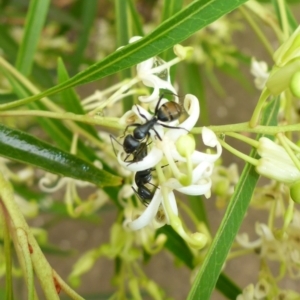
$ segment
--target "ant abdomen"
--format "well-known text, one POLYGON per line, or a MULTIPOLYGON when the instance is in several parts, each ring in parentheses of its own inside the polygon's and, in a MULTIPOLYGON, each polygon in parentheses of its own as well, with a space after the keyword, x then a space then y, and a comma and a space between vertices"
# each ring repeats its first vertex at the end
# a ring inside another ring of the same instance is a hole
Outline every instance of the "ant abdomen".
POLYGON ((182 112, 182 106, 179 104, 175 102, 173 102, 169 101, 171 102, 167 102, 161 105, 157 112, 157 119, 162 122, 172 122, 170 121, 176 120, 181 116, 182 112))

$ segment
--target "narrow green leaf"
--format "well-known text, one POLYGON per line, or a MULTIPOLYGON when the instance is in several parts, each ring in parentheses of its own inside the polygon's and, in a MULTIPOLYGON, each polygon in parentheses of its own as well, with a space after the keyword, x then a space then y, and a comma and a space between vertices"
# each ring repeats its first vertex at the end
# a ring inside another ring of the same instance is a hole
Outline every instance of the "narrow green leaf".
POLYGON ((139 15, 134 5, 133 0, 127 0, 128 5, 130 13, 130 15, 133 25, 132 23, 133 29, 133 35, 142 36, 144 36, 143 27, 141 22, 140 19, 139 15))
MULTIPOLYGON (((117 46, 119 47, 125 45, 127 45, 132 34, 131 33, 131 27, 129 23, 128 14, 128 8, 127 1, 121 0, 115 0, 115 6, 116 22, 117 42, 117 46)), ((132 96, 127 98, 127 99, 123 101, 123 111, 125 112, 131 109, 133 104, 133 98, 132 96)), ((120 79, 123 80, 127 78, 132 78, 131 69, 125 69, 120 72, 120 79)))
POLYGON ((161 19, 161 22, 163 22, 171 17, 182 9, 183 1, 184 0, 165 0, 164 2, 163 11, 161 19))
POLYGON ((210 229, 210 226, 206 211, 204 204, 203 198, 200 196, 188 196, 188 198, 191 210, 194 214, 198 220, 205 223, 208 229, 210 229))
MULTIPOLYGON (((240 227, 247 210, 259 176, 252 165, 247 163, 242 173, 238 184, 232 197, 224 217, 206 257, 189 293, 188 300, 205 299, 210 299, 213 290, 217 282, 220 273, 232 244, 240 227)), ((277 117, 279 106, 279 101, 277 98, 267 106, 263 113, 262 125, 275 126, 277 123, 277 117)), ((256 150, 252 150, 250 156, 256 158, 257 158, 256 150)))
POLYGON ((44 1, 36 0, 31 0, 28 13, 26 20, 25 26, 25 30, 21 45, 17 57, 16 66, 19 71, 25 75, 29 75, 32 67, 34 56, 38 42, 40 34, 44 24, 48 10, 50 2, 50 0, 42 0, 44 1))
MULTIPOLYGON (((86 113, 85 112, 82 106, 79 98, 74 90, 75 89, 69 89, 61 92, 61 101, 64 107, 65 111, 70 112, 71 112, 82 115, 86 113)), ((58 82, 61 83, 66 81, 69 79, 69 75, 61 58, 59 58, 58 61, 58 82)), ((83 128, 88 132, 92 134, 93 136, 98 138, 97 132, 96 131, 94 127, 87 124, 81 124, 77 123, 77 125, 83 128)))
POLYGON ((26 133, 0 125, 0 155, 23 163, 32 165, 52 173, 76 179, 90 182, 98 186, 119 186, 122 182, 122 178, 111 174, 103 170, 97 168, 91 164, 68 153, 54 147, 26 133))
POLYGON ((98 0, 91 0, 87 1, 81 1, 81 5, 80 14, 81 12, 80 21, 81 27, 79 31, 77 43, 76 41, 76 48, 74 53, 72 56, 72 69, 73 71, 77 71, 82 61, 87 44, 88 46, 89 37, 91 29, 94 24, 94 22, 98 8, 98 0))
POLYGON ((127 8, 127 1, 121 0, 115 0, 115 5, 116 23, 117 43, 117 47, 120 47, 128 44, 129 36, 129 32, 127 8))
MULTIPOLYGON (((291 34, 296 30, 299 25, 297 21, 293 15, 290 9, 287 5, 285 1, 284 4, 288 20, 288 21, 290 28, 290 34, 291 34)), ((279 7, 278 0, 272 0, 272 3, 273 5, 278 19, 281 27, 282 29, 282 20, 279 7)))
POLYGON ((11 103, 5 106, 0 105, 0 110, 15 107, 27 103, 58 92, 64 89, 90 82, 118 72, 137 64, 166 50, 176 44, 181 42, 200 29, 206 26, 247 1, 248 0, 229 0, 225 1, 221 0, 198 0, 192 2, 190 5, 164 22, 155 30, 137 42, 130 44, 116 51, 101 61, 93 65, 61 84, 55 86, 37 95, 11 103))
POLYGON ((194 258, 193 254, 190 249, 185 242, 174 230, 171 226, 167 225, 162 227, 157 230, 157 234, 161 234, 162 233, 166 235, 167 236, 167 240, 165 244, 165 248, 166 248, 171 252, 187 266, 191 269, 193 269, 194 265, 194 258))
POLYGON ((203 127, 204 124, 204 126, 209 124, 209 120, 205 91, 205 86, 203 82, 203 78, 201 70, 201 66, 198 65, 194 63, 188 63, 184 65, 184 70, 183 72, 184 76, 180 76, 179 80, 182 81, 183 87, 185 92, 184 94, 190 93, 197 96, 199 100, 200 104, 200 109, 201 113, 200 116, 200 120, 203 127))
MULTIPOLYGON (((71 143, 71 137, 72 135, 70 131, 57 120, 52 120, 45 118, 40 117, 36 119, 45 130, 53 139, 59 147, 65 150, 65 151, 69 151, 71 143)), ((16 95, 22 97, 30 95, 26 88, 18 81, 13 78, 10 73, 9 74, 4 68, 2 71, 5 76, 10 83, 16 95)), ((40 102, 31 103, 27 106, 32 109, 38 109, 45 110, 45 106, 40 102)))
POLYGON ((0 103, 6 103, 14 101, 16 101, 18 98, 15 94, 11 93, 3 93, 5 94, 0 94, 0 103))
MULTIPOLYGON (((9 61, 14 62, 16 59, 18 50, 18 46, 17 44, 12 38, 9 34, 8 31, 9 28, 0 24, 0 42, 1 48, 4 52, 5 57, 7 57, 9 61)), ((53 86, 54 82, 50 72, 42 67, 41 67, 35 63, 33 64, 32 75, 37 83, 42 86, 46 88, 53 86)))
POLYGON ((227 276, 223 273, 221 273, 219 277, 217 282, 216 287, 223 295, 229 299, 236 299, 238 295, 242 293, 242 290, 227 276))
MULTIPOLYGON (((162 22, 170 18, 175 14, 179 12, 182 8, 183 2, 182 0, 166 0, 162 3, 164 3, 162 16, 161 21, 162 22)), ((167 50, 161 55, 161 58, 165 60, 166 61, 168 61, 175 57, 175 55, 172 48, 167 50)), ((171 77, 174 81, 174 76, 176 72, 176 68, 177 66, 176 65, 170 70, 171 74, 171 77)))

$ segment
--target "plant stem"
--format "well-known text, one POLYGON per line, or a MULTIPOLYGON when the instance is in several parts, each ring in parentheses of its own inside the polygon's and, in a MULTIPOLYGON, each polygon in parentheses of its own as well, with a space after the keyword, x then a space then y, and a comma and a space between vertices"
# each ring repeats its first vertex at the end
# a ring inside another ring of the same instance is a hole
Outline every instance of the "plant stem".
POLYGON ((284 40, 288 39, 289 35, 289 26, 286 12, 285 5, 285 1, 283 0, 277 0, 278 2, 279 10, 281 18, 282 29, 284 36, 284 40))
POLYGON ((274 50, 268 40, 267 40, 265 35, 260 28, 256 23, 251 16, 247 11, 247 10, 242 7, 244 6, 240 6, 239 9, 249 24, 252 28, 255 33, 260 40, 270 56, 273 57, 274 50))
MULTIPOLYGON (((275 126, 265 126, 259 125, 255 127, 254 128, 250 127, 248 122, 244 122, 246 123, 241 123, 225 125, 215 126, 209 126, 207 127, 216 133, 222 133, 227 134, 231 132, 244 132, 262 134, 276 135, 278 133, 283 132, 287 132, 300 131, 300 123, 296 124, 289 125, 275 126)), ((201 134, 202 132, 202 127, 194 127, 191 131, 191 133, 196 134, 201 134)))
POLYGON ((59 300, 54 284, 53 285, 52 269, 48 263, 40 249, 21 212, 20 209, 14 200, 14 193, 12 187, 9 182, 8 183, 0 172, 0 194, 3 204, 6 209, 11 220, 12 226, 11 230, 14 231, 12 235, 14 236, 15 249, 20 253, 25 263, 26 268, 26 258, 22 255, 30 245, 31 249, 30 254, 31 260, 36 274, 39 280, 45 295, 45 299, 50 300, 59 300), (16 231, 23 230, 26 240, 24 246, 24 241, 20 239, 16 231))
POLYGON ((220 144, 226 149, 233 154, 238 157, 255 166, 258 164, 258 160, 255 159, 237 150, 228 144, 224 141, 220 139, 219 140, 220 144))

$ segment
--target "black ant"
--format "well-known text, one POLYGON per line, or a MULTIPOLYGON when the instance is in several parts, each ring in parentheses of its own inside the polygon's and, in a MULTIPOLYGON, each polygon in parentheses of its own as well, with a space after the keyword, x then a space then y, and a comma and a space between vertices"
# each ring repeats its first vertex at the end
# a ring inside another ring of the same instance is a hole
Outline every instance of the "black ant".
POLYGON ((133 163, 141 161, 147 156, 148 152, 148 144, 149 146, 151 142, 147 144, 146 142, 141 142, 138 148, 132 153, 133 157, 132 160, 128 161, 127 160, 127 159, 130 155, 131 154, 127 155, 127 156, 124 161, 129 163, 128 165, 132 164, 133 163))
MULTIPOLYGON (((155 170, 155 168, 150 168, 148 169, 136 172, 134 180, 138 188, 137 191, 132 185, 132 188, 143 204, 146 206, 149 204, 152 199, 154 195, 156 190, 158 187, 151 183, 150 181, 152 180, 152 176, 151 172, 155 170), (151 191, 144 185, 149 184, 155 187, 155 191, 151 191)), ((163 168, 167 166, 168 165, 165 165, 160 168, 163 168)))
MULTIPOLYGON (((159 107, 160 103, 163 98, 164 94, 162 94, 159 99, 156 105, 153 118, 148 120, 144 114, 142 114, 137 106, 138 111, 141 117, 145 119, 146 123, 142 124, 138 123, 131 124, 127 126, 124 132, 124 136, 129 127, 135 126, 136 127, 133 131, 133 134, 128 134, 125 138, 122 145, 118 140, 110 134, 112 146, 113 144, 112 139, 114 139, 118 144, 123 146, 124 151, 128 154, 124 161, 127 161, 128 157, 133 153, 133 159, 130 163, 141 161, 147 154, 147 152, 145 156, 140 155, 141 150, 144 154, 145 152, 144 148, 146 148, 147 142, 150 136, 149 130, 153 129, 157 136, 161 140, 160 136, 154 127, 155 124, 159 124, 164 127, 169 128, 181 128, 179 127, 169 126, 169 125, 158 123, 158 121, 165 122, 170 122, 177 119, 181 116, 183 110, 180 104, 171 101, 165 103, 159 107), (146 138, 146 142, 143 143, 141 142, 146 138)), ((116 154, 115 148, 113 146, 115 154, 116 154)))
POLYGON ((156 105, 153 118, 148 120, 144 114, 142 114, 137 106, 138 111, 140 116, 146 120, 146 123, 142 124, 136 123, 128 125, 125 130, 125 134, 129 126, 130 127, 134 126, 136 127, 133 131, 132 137, 136 140, 142 140, 146 138, 148 139, 150 135, 149 131, 153 129, 157 136, 161 141, 161 138, 156 130, 155 131, 154 125, 158 124, 164 127, 169 128, 181 128, 179 127, 169 126, 169 125, 158 123, 158 121, 165 122, 170 122, 178 119, 181 115, 183 111, 181 105, 175 102, 171 101, 165 103, 159 107, 160 103, 163 98, 164 94, 162 94, 159 99, 156 105))
MULTIPOLYGON (((124 160, 124 162, 128 162, 129 164, 141 161, 146 157, 148 153, 148 149, 147 147, 151 142, 147 144, 147 142, 141 142, 133 138, 134 137, 130 134, 125 137, 125 138, 122 145, 114 136, 110 135, 112 145, 113 145, 112 140, 113 138, 119 145, 123 146, 124 151, 128 154, 127 155, 124 160), (133 155, 133 156, 132 160, 126 160, 131 156, 129 155, 133 155)), ((117 155, 115 148, 113 147, 115 155, 117 155)))
POLYGON ((151 172, 156 169, 152 168, 149 168, 151 169, 148 169, 136 172, 135 177, 135 182, 138 188, 137 191, 132 185, 132 188, 138 197, 145 206, 149 204, 153 197, 155 193, 156 189, 154 191, 150 191, 145 185, 146 184, 150 184, 157 188, 154 184, 150 183, 152 176, 151 172))

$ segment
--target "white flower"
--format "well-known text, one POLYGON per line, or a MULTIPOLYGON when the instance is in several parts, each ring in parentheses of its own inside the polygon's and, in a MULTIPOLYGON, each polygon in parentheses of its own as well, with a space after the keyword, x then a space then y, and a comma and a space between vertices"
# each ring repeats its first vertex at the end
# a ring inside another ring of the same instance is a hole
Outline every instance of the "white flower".
MULTIPOLYGON (((193 140, 188 133, 195 125, 199 117, 200 111, 198 99, 195 96, 187 94, 184 101, 184 106, 189 116, 185 121, 178 125, 178 128, 170 128, 166 129, 158 123, 154 127, 161 139, 157 138, 156 134, 151 129, 152 144, 152 148, 146 157, 141 161, 129 164, 122 160, 123 155, 121 151, 118 155, 119 163, 124 167, 132 171, 139 171, 154 168, 152 167, 157 166, 156 171, 158 173, 159 185, 155 192, 153 197, 149 204, 141 215, 137 218, 126 222, 129 228, 133 230, 138 230, 150 224, 154 219, 160 207, 162 207, 166 223, 176 227, 181 235, 187 235, 182 228, 180 219, 178 217, 178 208, 173 190, 190 195, 203 195, 210 196, 211 181, 210 177, 213 170, 214 162, 220 157, 222 150, 221 146, 217 139, 216 135, 208 128, 203 128, 202 135, 203 145, 216 148, 216 154, 206 153, 195 150, 193 140), (172 171, 173 176, 166 178, 159 164, 163 157, 168 161, 168 169, 172 171), (182 172, 177 166, 177 163, 186 168, 182 172)), ((200 233, 189 237, 191 244, 203 244, 205 238, 200 233)), ((150 121, 151 115, 140 106, 139 111, 150 121)), ((147 121, 141 117, 136 106, 132 109, 142 123, 147 121)), ((175 126, 175 123, 168 123, 168 125, 175 126)))
POLYGON ((137 65, 137 74, 138 78, 142 81, 144 85, 153 88, 153 93, 149 96, 139 96, 139 100, 142 102, 151 102, 155 100, 159 97, 160 89, 164 89, 176 94, 176 90, 172 85, 170 81, 169 70, 167 63, 158 57, 153 57, 137 65), (157 67, 161 66, 161 72, 157 67), (156 74, 155 71, 153 71, 157 68, 156 74))
POLYGON ((257 89, 262 90, 265 86, 267 80, 269 76, 268 67, 265 61, 258 61, 254 58, 252 58, 251 63, 251 73, 255 78, 254 82, 257 89))
MULTIPOLYGON (((187 134, 195 125, 199 117, 200 113, 199 101, 194 95, 188 94, 184 100, 184 107, 189 116, 186 120, 179 125, 175 123, 167 123, 171 126, 177 126, 180 128, 168 129, 165 134, 163 127, 159 125, 159 121, 154 127, 161 137, 162 141, 157 138, 155 133, 151 129, 150 133, 152 138, 152 148, 146 157, 141 161, 129 164, 123 160, 124 154, 123 150, 118 153, 118 162, 125 168, 134 172, 143 170, 154 167, 160 162, 164 154, 169 162, 168 158, 171 158, 175 161, 186 162, 186 158, 180 155, 177 150, 175 143, 182 136, 187 134)), ((211 147, 216 147, 217 153, 211 154, 194 150, 191 155, 192 164, 198 164, 204 161, 214 163, 220 156, 222 152, 222 148, 215 135, 210 129, 203 127, 202 137, 204 145, 211 147)), ((141 123, 145 123, 145 119, 141 117, 138 111, 137 106, 133 106, 132 110, 139 119, 141 123)), ((139 110, 149 121, 152 117, 146 110, 139 106, 139 110)))
POLYGON ((258 161, 258 163, 256 167, 256 171, 260 174, 269 178, 274 179, 280 182, 290 184, 300 180, 300 172, 284 148, 266 137, 259 138, 259 145, 257 149, 258 152, 261 157, 258 161))
MULTIPOLYGON (((153 93, 149 96, 139 96, 139 100, 142 102, 151 102, 155 100, 159 97, 160 89, 164 89, 176 94, 176 90, 172 85, 170 81, 169 71, 170 63, 166 63, 165 61, 158 57, 153 57, 145 61, 144 61, 137 65, 137 77, 142 81, 145 86, 153 88, 153 93)), ((130 38, 129 43, 135 42, 142 38, 142 37, 137 36, 130 38)))

